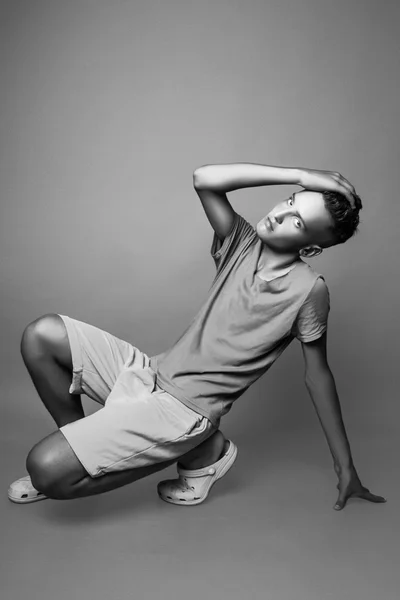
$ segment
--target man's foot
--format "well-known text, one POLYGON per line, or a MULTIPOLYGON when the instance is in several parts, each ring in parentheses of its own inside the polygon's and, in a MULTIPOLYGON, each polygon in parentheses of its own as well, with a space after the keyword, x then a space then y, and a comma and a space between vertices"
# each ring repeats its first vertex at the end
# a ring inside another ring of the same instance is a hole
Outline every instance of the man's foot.
POLYGON ((48 497, 34 488, 32 484, 30 476, 28 475, 17 480, 11 484, 8 490, 8 495, 9 499, 13 502, 20 503, 29 503, 41 500, 47 499, 48 497))
POLYGON ((232 466, 236 459, 237 453, 237 448, 232 441, 226 440, 227 448, 222 455, 217 461, 202 468, 192 469, 184 469, 178 462, 178 471, 179 479, 173 480, 165 480, 160 482, 157 487, 158 494, 162 500, 170 503, 184 505, 196 505, 203 502, 206 499, 211 488, 217 480, 224 476, 232 466))
POLYGON ((201 444, 179 459, 178 466, 182 468, 190 470, 203 468, 216 462, 225 454, 229 447, 229 443, 219 429, 216 432, 201 444))

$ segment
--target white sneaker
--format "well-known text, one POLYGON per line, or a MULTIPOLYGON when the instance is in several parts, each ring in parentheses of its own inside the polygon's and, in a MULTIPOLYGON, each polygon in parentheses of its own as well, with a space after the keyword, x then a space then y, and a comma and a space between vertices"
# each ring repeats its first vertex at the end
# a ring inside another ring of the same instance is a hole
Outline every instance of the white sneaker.
POLYGON ((11 484, 8 490, 8 495, 9 499, 13 502, 20 503, 28 503, 37 501, 47 499, 48 497, 34 488, 32 484, 30 476, 28 475, 17 480, 11 484))

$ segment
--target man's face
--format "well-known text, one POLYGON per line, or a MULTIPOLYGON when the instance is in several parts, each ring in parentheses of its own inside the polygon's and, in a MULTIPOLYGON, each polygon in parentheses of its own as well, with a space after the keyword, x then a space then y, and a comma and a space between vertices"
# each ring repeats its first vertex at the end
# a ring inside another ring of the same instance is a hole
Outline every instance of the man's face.
POLYGON ((332 223, 331 217, 325 206, 322 193, 305 190, 293 194, 277 205, 262 219, 256 224, 256 232, 261 240, 272 249, 278 252, 297 252, 302 248, 310 246, 321 246, 332 243, 332 234, 329 234, 328 228, 332 223))

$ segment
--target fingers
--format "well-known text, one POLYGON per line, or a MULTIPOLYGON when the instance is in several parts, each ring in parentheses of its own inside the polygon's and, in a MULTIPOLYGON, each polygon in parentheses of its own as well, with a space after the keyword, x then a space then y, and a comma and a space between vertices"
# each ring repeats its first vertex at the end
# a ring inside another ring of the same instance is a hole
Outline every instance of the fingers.
POLYGON ((353 185, 344 177, 339 173, 335 171, 334 175, 337 180, 338 180, 339 184, 343 187, 350 193, 354 195, 356 194, 356 191, 353 185))
POLYGON ((383 503, 387 501, 384 497, 378 495, 372 494, 369 490, 365 490, 365 491, 354 494, 355 495, 359 497, 375 503, 383 503))
POLYGON ((344 489, 344 491, 340 492, 337 500, 334 506, 334 509, 337 510, 342 510, 346 504, 348 497, 347 493, 344 489))
POLYGON ((340 187, 337 191, 346 197, 349 202, 353 210, 357 208, 359 211, 362 207, 362 203, 361 200, 357 194, 354 194, 345 188, 340 187))
POLYGON ((353 209, 354 207, 362 208, 362 205, 357 194, 354 186, 344 177, 338 172, 334 172, 333 175, 334 178, 337 183, 337 191, 345 196, 349 201, 353 209))
POLYGON ((349 497, 358 497, 374 503, 385 503, 388 501, 384 497, 377 495, 373 494, 368 490, 366 489, 358 492, 354 492, 349 495, 345 493, 340 493, 338 499, 333 508, 336 510, 342 510, 345 506, 349 497))
POLYGON ((344 195, 349 201, 353 208, 354 208, 355 204, 355 191, 353 187, 348 185, 344 182, 338 182, 338 191, 344 195))
POLYGON ((341 177, 341 182, 344 186, 352 195, 356 195, 356 191, 354 186, 346 179, 343 177, 341 177))

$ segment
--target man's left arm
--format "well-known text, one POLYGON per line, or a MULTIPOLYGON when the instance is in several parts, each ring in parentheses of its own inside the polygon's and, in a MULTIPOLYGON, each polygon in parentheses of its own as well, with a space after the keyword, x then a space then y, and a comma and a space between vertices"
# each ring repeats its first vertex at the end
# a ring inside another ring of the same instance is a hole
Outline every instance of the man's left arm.
POLYGON ((327 331, 325 331, 320 338, 311 342, 302 342, 302 349, 305 362, 305 383, 317 413, 333 458, 334 468, 339 480, 337 487, 339 491, 339 495, 334 507, 335 510, 342 510, 349 497, 359 497, 374 502, 386 502, 385 498, 373 494, 362 485, 355 468, 351 451, 344 424, 339 400, 333 375, 328 364, 326 347, 327 339, 327 331))

